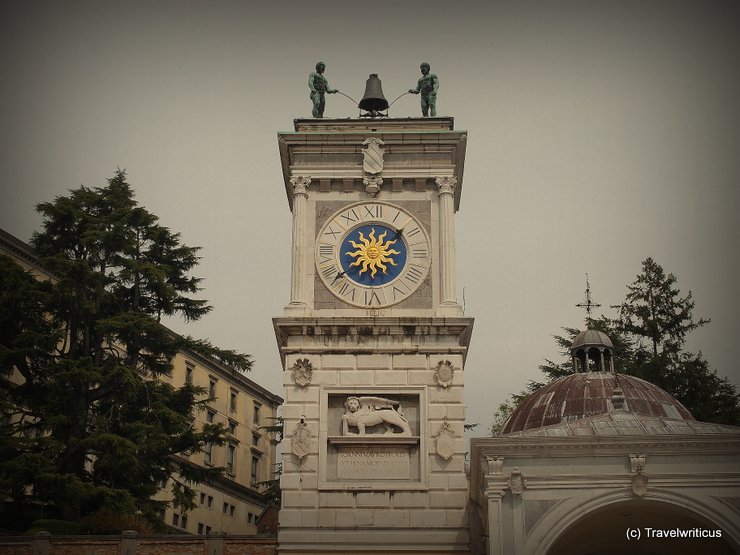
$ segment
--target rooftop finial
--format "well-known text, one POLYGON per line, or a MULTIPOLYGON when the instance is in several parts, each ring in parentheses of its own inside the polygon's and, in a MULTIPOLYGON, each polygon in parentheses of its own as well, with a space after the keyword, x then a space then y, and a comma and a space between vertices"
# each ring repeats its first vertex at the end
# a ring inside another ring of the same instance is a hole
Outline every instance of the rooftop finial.
POLYGON ((591 313, 593 308, 601 307, 601 305, 596 303, 592 303, 591 295, 590 286, 588 278, 588 274, 586 272, 586 281, 585 298, 585 302, 575 305, 580 308, 585 308, 587 315, 585 321, 587 329, 589 327, 589 323, 591 319, 591 313))

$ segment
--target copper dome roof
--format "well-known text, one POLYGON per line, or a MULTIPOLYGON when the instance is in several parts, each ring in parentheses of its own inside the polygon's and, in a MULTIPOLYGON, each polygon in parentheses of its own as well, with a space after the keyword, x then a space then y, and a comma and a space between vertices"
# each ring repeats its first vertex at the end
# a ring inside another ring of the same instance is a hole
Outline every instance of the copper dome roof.
POLYGON ((541 388, 525 399, 509 417, 501 433, 505 434, 538 428, 608 413, 615 410, 611 400, 615 389, 621 388, 625 401, 625 410, 635 414, 653 417, 663 417, 675 420, 695 420, 688 410, 673 397, 658 387, 648 382, 632 376, 607 372, 572 373, 541 388))
POLYGON ((613 345, 610 339, 605 333, 593 329, 589 329, 579 333, 574 339, 570 350, 574 350, 581 347, 603 346, 612 349, 613 345))

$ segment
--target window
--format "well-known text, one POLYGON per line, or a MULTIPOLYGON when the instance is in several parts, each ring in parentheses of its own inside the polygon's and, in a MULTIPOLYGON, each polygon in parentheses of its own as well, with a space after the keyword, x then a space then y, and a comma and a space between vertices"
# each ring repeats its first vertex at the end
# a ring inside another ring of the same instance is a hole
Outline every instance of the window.
POLYGON ((256 524, 256 515, 250 512, 248 512, 247 515, 247 520, 248 524, 252 524, 252 525, 256 524))
POLYGON ((204 462, 207 464, 212 464, 212 445, 210 444, 205 444, 204 447, 204 462))
POLYGON ((204 524, 202 523, 198 523, 197 529, 197 533, 200 535, 203 535, 204 533, 204 524))
POLYGON ((205 506, 206 502, 206 494, 201 492, 200 495, 200 504, 201 506, 205 506))
POLYGON ((172 525, 175 526, 179 526, 180 520, 180 515, 177 513, 173 513, 172 520, 172 525))
POLYGON ((237 422, 229 419, 228 424, 228 433, 232 435, 236 435, 237 422))
POLYGON ((191 385, 192 385, 193 381, 193 379, 194 365, 191 363, 186 361, 185 378, 185 383, 191 385))
POLYGON ((231 474, 234 474, 235 470, 234 460, 235 456, 235 446, 232 444, 227 445, 226 458, 226 471, 231 474))
MULTIPOLYGON (((213 496, 210 496, 210 494, 207 498, 207 506, 208 508, 212 508, 213 506, 213 500, 214 500, 213 496)), ((210 528, 207 529, 210 530, 210 528)))
POLYGON ((253 418, 253 426, 256 427, 259 425, 260 419, 259 414, 261 406, 262 405, 254 401, 253 418))
POLYGON ((216 385, 218 380, 215 378, 211 376, 210 378, 209 376, 209 397, 211 398, 215 398, 216 396, 216 385))
POLYGON ((253 483, 257 483, 258 471, 259 457, 255 455, 252 456, 251 467, 251 482, 253 483))
POLYGON ((233 389, 230 390, 229 410, 232 412, 236 412, 237 408, 237 402, 238 394, 237 390, 233 389))
POLYGON ((257 447, 259 442, 260 436, 257 434, 252 433, 252 446, 257 447))
POLYGON ((181 520, 181 528, 186 529, 187 529, 188 518, 187 515, 182 515, 181 520))
POLYGON ((228 516, 229 516, 233 517, 235 513, 235 506, 229 503, 225 502, 224 501, 222 512, 228 516))
POLYGON ((213 423, 215 418, 215 413, 216 412, 209 409, 207 410, 206 419, 208 423, 213 423))

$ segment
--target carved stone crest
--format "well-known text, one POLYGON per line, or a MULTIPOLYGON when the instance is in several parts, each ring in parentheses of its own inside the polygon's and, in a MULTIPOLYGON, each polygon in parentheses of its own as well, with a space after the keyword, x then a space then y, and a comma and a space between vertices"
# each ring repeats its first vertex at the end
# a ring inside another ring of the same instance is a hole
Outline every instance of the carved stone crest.
POLYGON ((454 368, 451 362, 445 360, 438 362, 435 372, 435 377, 437 384, 445 388, 446 388, 452 383, 454 375, 454 368))
POLYGON ((370 137, 363 142, 364 147, 363 150, 363 170, 367 173, 374 175, 380 173, 383 169, 384 164, 383 160, 384 150, 381 148, 384 143, 382 140, 376 137, 370 137))
POLYGON ((367 428, 379 425, 383 426, 386 434, 397 434, 401 436, 412 436, 408 421, 403 415, 401 404, 396 401, 380 397, 368 396, 349 396, 344 403, 345 413, 342 417, 342 435, 366 435, 367 428), (357 428, 357 432, 350 431, 351 428, 357 428))
POLYGON ((449 424, 446 417, 445 418, 436 436, 436 452, 443 460, 448 460, 455 454, 455 447, 454 442, 456 435, 449 424))
POLYGON ((645 473, 646 459, 646 455, 642 454, 629 454, 632 475, 631 478, 631 485, 633 493, 641 498, 647 492, 648 486, 648 478, 645 473))
POLYGON ((309 453, 312 434, 308 426, 305 422, 303 416, 294 429, 291 435, 291 451, 300 461, 309 453))
POLYGON ((312 374, 313 370, 311 362, 307 359, 298 359, 294 364, 292 368, 292 376, 294 383, 303 388, 311 382, 312 374))
POLYGON ((512 493, 516 495, 521 495, 526 487, 527 480, 524 474, 520 471, 518 467, 513 467, 511 474, 507 481, 507 484, 512 493))

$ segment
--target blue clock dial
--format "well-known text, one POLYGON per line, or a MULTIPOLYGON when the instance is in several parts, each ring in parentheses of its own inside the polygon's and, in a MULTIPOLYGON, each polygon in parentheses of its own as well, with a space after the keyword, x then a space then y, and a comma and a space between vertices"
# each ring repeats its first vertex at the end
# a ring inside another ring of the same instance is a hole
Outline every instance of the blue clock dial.
POLYGON ((406 264, 407 256, 407 248, 402 237, 397 231, 384 225, 374 223, 359 226, 353 229, 344 237, 340 247, 340 260, 341 268, 349 279, 360 285, 373 286, 380 286, 390 283, 400 275, 406 264))

